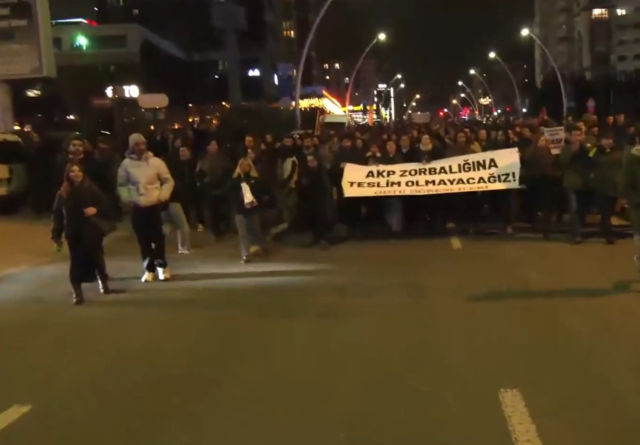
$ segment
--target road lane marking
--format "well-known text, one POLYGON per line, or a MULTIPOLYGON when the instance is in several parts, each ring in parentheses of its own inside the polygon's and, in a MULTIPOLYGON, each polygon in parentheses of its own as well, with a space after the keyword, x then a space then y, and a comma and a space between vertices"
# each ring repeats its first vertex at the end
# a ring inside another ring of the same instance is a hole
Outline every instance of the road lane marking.
POLYGON ((451 244, 453 249, 455 250, 459 250, 462 249, 462 244, 460 239, 456 236, 451 236, 450 239, 451 244))
POLYGON ((516 389, 501 389, 499 392, 499 397, 505 417, 507 421, 514 445, 543 445, 538 435, 535 425, 532 420, 521 393, 516 389))
POLYGON ((0 414, 0 431, 7 427, 13 423, 32 409, 32 405, 15 405, 0 414))

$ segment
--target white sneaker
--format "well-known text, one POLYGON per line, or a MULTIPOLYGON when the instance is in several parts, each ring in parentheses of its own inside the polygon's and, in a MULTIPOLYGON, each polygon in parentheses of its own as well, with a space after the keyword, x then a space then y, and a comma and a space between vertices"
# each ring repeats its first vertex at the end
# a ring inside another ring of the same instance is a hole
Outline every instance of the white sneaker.
POLYGON ((155 281, 156 277, 156 274, 151 272, 145 272, 141 279, 142 282, 151 282, 155 281))
POLYGON ((179 254, 183 254, 187 255, 192 253, 193 252, 189 249, 179 249, 178 252, 179 254))
POLYGON ((166 267, 168 268, 157 268, 158 278, 161 281, 166 281, 170 280, 171 276, 170 268, 166 267))

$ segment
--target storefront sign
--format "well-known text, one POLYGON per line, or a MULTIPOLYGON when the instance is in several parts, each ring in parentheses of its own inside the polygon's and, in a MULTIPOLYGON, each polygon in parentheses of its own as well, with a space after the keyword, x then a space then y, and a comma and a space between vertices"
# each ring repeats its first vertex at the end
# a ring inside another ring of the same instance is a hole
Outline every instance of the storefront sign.
POLYGON ((48 0, 0 0, 0 80, 20 79, 38 77, 55 77, 55 67, 48 0))

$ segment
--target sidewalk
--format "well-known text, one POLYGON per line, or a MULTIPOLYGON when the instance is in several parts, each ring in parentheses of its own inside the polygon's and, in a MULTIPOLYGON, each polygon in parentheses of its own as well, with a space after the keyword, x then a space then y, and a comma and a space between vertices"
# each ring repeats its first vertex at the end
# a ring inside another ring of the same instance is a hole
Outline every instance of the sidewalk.
MULTIPOLYGON (((60 254, 56 251, 51 240, 51 221, 47 219, 38 219, 27 216, 5 216, 0 218, 0 277, 19 272, 27 269, 59 260, 65 260, 69 257, 66 248, 60 254)), ((110 236, 105 243, 126 234, 126 229, 122 229, 110 236)))

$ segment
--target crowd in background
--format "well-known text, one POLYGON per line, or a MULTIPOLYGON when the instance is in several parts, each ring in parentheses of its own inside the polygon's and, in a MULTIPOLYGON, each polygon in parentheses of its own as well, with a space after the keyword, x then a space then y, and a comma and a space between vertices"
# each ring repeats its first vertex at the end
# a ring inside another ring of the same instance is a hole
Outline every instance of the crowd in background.
MULTIPOLYGON (((546 238, 555 230, 567 231, 572 242, 583 242, 583 227, 588 213, 600 214, 602 236, 610 243, 616 242, 610 218, 619 206, 624 148, 637 145, 636 127, 620 115, 599 122, 593 115, 576 122, 566 121, 566 144, 558 153, 550 148, 541 128, 556 125, 538 120, 492 122, 441 120, 425 125, 409 125, 364 127, 340 134, 333 132, 318 135, 303 133, 280 136, 246 134, 243 141, 219 141, 214 131, 180 130, 157 132, 145 138, 149 151, 165 162, 175 184, 162 216, 165 227, 174 227, 178 234, 178 252, 190 252, 190 229, 208 230, 216 240, 242 225, 245 244, 241 253, 247 257, 257 226, 275 233, 312 233, 314 242, 325 246, 337 232, 352 239, 387 233, 391 236, 418 233, 443 234, 452 227, 461 232, 478 231, 490 226, 511 234, 516 222, 527 223, 546 238), (521 158, 521 189, 455 194, 397 197, 343 198, 341 184, 344 166, 348 163, 364 165, 432 162, 437 160, 506 148, 518 148, 521 158), (248 209, 234 193, 240 185, 249 182, 257 204, 248 209)), ((113 146, 107 135, 90 142, 77 134, 66 141, 55 162, 54 185, 70 161, 82 164, 87 176, 105 196, 117 217, 122 212, 116 179, 125 149, 113 146)), ((34 211, 46 210, 50 187, 36 180, 32 182, 34 211)))

